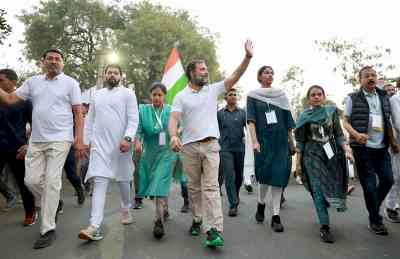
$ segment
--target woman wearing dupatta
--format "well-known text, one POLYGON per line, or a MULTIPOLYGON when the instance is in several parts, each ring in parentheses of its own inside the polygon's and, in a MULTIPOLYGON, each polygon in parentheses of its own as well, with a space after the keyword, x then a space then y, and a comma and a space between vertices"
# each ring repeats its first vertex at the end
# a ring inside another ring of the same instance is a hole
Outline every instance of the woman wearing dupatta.
POLYGON ((268 189, 271 189, 273 211, 273 215, 271 219, 271 227, 276 232, 283 232, 284 230, 279 214, 280 212, 280 205, 283 188, 287 186, 290 174, 288 158, 289 154, 289 142, 293 143, 291 131, 295 125, 290 111, 289 102, 287 96, 283 90, 275 87, 271 87, 274 73, 272 68, 268 66, 263 66, 258 71, 257 78, 261 85, 261 88, 249 92, 247 100, 247 119, 254 151, 255 167, 255 173, 259 188, 258 197, 258 202, 256 216, 256 220, 260 223, 264 221, 265 199, 268 189))
POLYGON ((144 197, 149 196, 154 197, 156 208, 155 222, 153 232, 154 238, 161 239, 165 232, 163 224, 168 215, 168 209, 167 205, 169 192, 172 179, 173 168, 176 160, 176 154, 170 150, 169 143, 168 124, 170 113, 170 106, 164 103, 164 98, 167 91, 165 86, 161 83, 157 82, 150 87, 150 92, 152 104, 139 105, 139 126, 137 135, 136 148, 137 153, 143 150, 140 161, 139 180, 139 188, 138 197, 144 197))
POLYGON ((302 175, 305 187, 309 190, 313 199, 319 221, 321 225, 320 232, 320 236, 323 242, 334 243, 334 238, 330 231, 329 222, 329 216, 327 208, 331 206, 336 207, 338 211, 342 212, 346 210, 347 180, 348 180, 345 156, 352 161, 352 155, 350 147, 345 143, 345 139, 340 124, 338 112, 336 107, 328 106, 324 106, 325 97, 325 93, 322 87, 314 85, 310 87, 307 93, 307 97, 310 107, 300 114, 299 120, 296 125, 295 136, 297 143, 297 160, 296 171, 302 175))

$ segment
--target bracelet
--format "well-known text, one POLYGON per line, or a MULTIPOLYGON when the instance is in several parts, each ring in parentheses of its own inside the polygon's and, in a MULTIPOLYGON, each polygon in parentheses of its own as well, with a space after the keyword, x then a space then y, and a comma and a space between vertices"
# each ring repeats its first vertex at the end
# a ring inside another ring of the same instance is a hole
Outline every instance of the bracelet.
POLYGON ((252 55, 247 55, 247 53, 245 57, 249 59, 253 58, 252 57, 252 55))

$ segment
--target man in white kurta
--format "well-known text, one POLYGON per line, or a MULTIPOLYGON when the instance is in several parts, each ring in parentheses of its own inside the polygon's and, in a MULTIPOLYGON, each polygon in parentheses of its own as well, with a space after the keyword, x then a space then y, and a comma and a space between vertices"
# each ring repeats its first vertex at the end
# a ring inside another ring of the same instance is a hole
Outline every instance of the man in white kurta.
MULTIPOLYGON (((394 180, 394 183, 391 189, 386 198, 386 207, 384 211, 384 214, 387 220, 396 223, 400 223, 399 203, 400 195, 400 153, 395 154, 391 151, 392 164, 392 168, 394 180)), ((398 94, 391 97, 390 100, 392 115, 392 123, 395 130, 395 137, 396 143, 400 143, 400 95, 398 94)))
POLYGON ((138 124, 138 111, 136 98, 135 94, 132 90, 119 85, 122 74, 119 65, 108 65, 105 70, 105 75, 106 79, 104 88, 96 92, 90 106, 86 125, 84 143, 90 146, 89 168, 86 177, 85 182, 92 177, 94 183, 90 221, 89 228, 80 231, 79 238, 85 240, 99 240, 103 238, 100 228, 103 219, 106 193, 108 184, 111 179, 115 179, 118 183, 121 193, 121 211, 122 215, 121 224, 132 224, 132 218, 130 214, 130 182, 133 178, 134 165, 131 157, 132 140, 135 136, 138 124))

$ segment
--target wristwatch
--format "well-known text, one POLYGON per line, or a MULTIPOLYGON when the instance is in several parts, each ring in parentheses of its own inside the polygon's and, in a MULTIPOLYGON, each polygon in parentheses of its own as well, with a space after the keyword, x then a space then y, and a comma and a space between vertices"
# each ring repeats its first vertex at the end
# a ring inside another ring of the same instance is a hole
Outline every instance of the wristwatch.
POLYGON ((125 135, 124 140, 130 143, 132 143, 132 138, 128 136, 126 136, 125 135))

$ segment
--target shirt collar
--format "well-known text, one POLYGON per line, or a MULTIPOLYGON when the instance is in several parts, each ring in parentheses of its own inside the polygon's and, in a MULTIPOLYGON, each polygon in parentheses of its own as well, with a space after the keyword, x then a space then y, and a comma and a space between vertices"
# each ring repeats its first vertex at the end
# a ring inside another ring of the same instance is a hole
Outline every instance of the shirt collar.
MULTIPOLYGON (((226 107, 225 105, 224 110, 225 111, 229 111, 230 112, 227 105, 226 107)), ((235 106, 235 109, 231 112, 237 111, 238 110, 238 106, 235 106)))
POLYGON ((364 89, 362 89, 363 92, 365 96, 369 97, 373 97, 377 95, 377 92, 375 88, 372 92, 369 92, 364 89))
POLYGON ((47 76, 47 74, 44 74, 44 79, 47 81, 54 81, 59 79, 63 74, 62 72, 56 76, 52 79, 50 80, 47 76))
POLYGON ((194 94, 197 94, 201 92, 205 92, 208 91, 208 85, 204 85, 200 90, 196 90, 189 86, 187 87, 190 92, 194 94))

